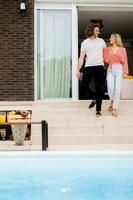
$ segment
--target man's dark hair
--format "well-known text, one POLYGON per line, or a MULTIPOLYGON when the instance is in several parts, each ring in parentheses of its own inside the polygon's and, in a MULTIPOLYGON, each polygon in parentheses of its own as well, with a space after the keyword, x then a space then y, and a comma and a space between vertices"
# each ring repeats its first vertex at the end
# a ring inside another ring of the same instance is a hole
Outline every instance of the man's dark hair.
POLYGON ((86 27, 85 31, 85 35, 87 38, 93 36, 95 27, 98 27, 100 30, 100 26, 97 24, 90 24, 86 27))

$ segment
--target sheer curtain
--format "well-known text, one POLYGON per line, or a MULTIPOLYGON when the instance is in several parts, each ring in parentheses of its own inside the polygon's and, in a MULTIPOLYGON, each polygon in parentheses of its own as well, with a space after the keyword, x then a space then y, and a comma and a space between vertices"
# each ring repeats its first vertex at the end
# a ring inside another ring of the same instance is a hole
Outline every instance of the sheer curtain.
POLYGON ((37 27, 37 73, 38 99, 53 98, 70 98, 71 96, 71 40, 71 10, 38 10, 37 21, 38 26, 37 27))

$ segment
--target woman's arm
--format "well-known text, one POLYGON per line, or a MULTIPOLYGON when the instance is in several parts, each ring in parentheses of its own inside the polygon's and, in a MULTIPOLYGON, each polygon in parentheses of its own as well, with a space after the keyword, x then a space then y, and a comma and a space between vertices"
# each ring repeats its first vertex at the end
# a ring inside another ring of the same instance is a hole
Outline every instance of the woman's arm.
POLYGON ((123 73, 123 77, 126 78, 129 72, 128 67, 128 62, 126 50, 127 49, 123 48, 122 56, 121 60, 122 59, 123 73))
POLYGON ((109 56, 109 48, 104 48, 103 50, 103 54, 104 62, 107 64, 109 64, 110 61, 109 56))

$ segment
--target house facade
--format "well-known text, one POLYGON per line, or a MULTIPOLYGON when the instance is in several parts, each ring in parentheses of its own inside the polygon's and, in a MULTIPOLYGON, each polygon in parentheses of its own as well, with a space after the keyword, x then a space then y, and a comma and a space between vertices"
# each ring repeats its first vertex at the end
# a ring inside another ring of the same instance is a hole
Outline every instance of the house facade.
POLYGON ((111 32, 119 32, 122 36, 128 55, 130 77, 126 80, 126 84, 124 94, 123 93, 125 99, 131 99, 131 90, 133 86, 132 78, 133 72, 133 36, 132 25, 133 11, 133 4, 132 0, 117 0, 119 1, 111 0, 106 1, 104 0, 49 0, 29 0, 25 1, 27 8, 26 14, 24 16, 19 9, 20 1, 14 0, 2 0, 0 4, 0 11, 3 15, 0 15, 0 22, 1 26, 0 31, 1 35, 0 58, 0 67, 1 71, 0 76, 0 100, 8 101, 41 100, 78 100, 79 84, 75 74, 76 74, 77 62, 81 43, 85 37, 84 32, 85 27, 93 20, 101 20, 104 27, 101 36, 108 43, 111 32))
POLYGON ((34 100, 34 0, 28 0, 28 12, 24 17, 20 10, 20 1, 16 0, 1 0, 0 3, 0 101, 17 101, 34 100))

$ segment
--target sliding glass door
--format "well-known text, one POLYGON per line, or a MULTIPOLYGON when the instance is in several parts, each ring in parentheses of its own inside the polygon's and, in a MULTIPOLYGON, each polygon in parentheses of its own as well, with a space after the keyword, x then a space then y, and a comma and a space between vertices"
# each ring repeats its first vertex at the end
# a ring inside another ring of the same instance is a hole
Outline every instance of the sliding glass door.
POLYGON ((44 99, 68 99, 72 97, 72 43, 71 38, 72 32, 72 28, 71 10, 39 9, 37 11, 37 65, 36 69, 37 77, 37 100, 44 99))

